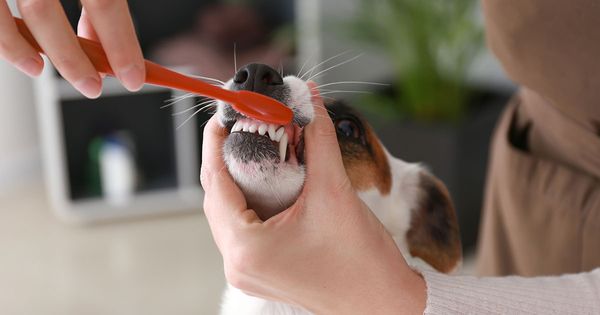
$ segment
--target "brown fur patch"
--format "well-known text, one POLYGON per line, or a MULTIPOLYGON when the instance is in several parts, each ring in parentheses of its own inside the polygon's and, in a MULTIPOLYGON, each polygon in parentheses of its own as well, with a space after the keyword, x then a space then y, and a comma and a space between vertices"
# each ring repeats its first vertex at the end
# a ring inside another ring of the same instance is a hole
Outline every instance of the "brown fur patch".
POLYGON ((382 145, 371 128, 365 124, 365 136, 367 140, 367 144, 370 150, 364 150, 356 155, 343 155, 344 165, 353 187, 358 191, 365 191, 370 189, 376 187, 383 196, 390 194, 392 182, 390 167, 382 145))
POLYGON ((448 192, 446 188, 438 179, 427 173, 422 173, 420 177, 421 194, 418 208, 412 212, 410 228, 406 235, 408 245, 411 255, 421 258, 440 272, 450 272, 456 267, 462 256, 462 252, 458 224, 455 212, 448 192))
POLYGON ((360 139, 344 137, 338 133, 338 139, 345 169, 353 187, 358 191, 365 191, 376 187, 383 196, 390 194, 392 183, 391 171, 388 160, 383 147, 375 133, 364 118, 355 110, 339 101, 329 101, 326 105, 333 120, 334 124, 339 120, 351 120, 355 122, 360 131, 360 139))

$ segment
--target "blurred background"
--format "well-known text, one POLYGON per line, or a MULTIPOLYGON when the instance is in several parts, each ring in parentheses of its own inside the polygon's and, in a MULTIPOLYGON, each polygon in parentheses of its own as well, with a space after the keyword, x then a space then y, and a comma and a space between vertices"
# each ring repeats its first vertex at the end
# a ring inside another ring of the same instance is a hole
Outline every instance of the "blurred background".
MULTIPOLYGON (((107 77, 102 97, 88 101, 67 84, 50 66, 34 81, 0 61, 0 225, 0 314, 216 314, 225 283, 220 258, 201 210, 202 192, 198 182, 202 125, 210 115, 195 106, 205 100, 154 86, 131 94, 107 77)), ((485 47, 478 1, 360 0, 256 0, 252 1, 132 0, 128 1, 146 58, 213 82, 230 79, 237 66, 252 62, 266 63, 286 74, 312 74, 319 83, 335 83, 322 91, 327 97, 343 98, 366 115, 391 153, 409 162, 423 162, 448 185, 455 202, 466 256, 471 257, 477 239, 489 141, 495 121, 514 89, 485 47), (384 83, 379 85, 342 82, 384 83)), ((75 0, 61 1, 73 26, 77 23, 81 5, 75 0)), ((14 15, 19 15, 13 0, 8 0, 14 15)), ((472 259, 468 259, 463 273, 469 273, 472 259)))

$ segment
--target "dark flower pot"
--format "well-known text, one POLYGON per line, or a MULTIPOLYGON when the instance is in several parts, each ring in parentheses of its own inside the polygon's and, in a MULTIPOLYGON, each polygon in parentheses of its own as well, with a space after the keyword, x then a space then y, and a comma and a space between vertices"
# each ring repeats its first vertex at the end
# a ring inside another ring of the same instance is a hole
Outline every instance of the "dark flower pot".
POLYGON ((477 240, 483 198, 490 141, 497 120, 510 95, 502 93, 486 91, 475 93, 470 102, 472 106, 464 119, 457 123, 437 123, 413 121, 387 121, 369 116, 371 122, 380 138, 391 154, 408 162, 422 162, 438 177, 446 184, 453 198, 458 217, 463 245, 463 249, 468 250, 474 246, 477 240))

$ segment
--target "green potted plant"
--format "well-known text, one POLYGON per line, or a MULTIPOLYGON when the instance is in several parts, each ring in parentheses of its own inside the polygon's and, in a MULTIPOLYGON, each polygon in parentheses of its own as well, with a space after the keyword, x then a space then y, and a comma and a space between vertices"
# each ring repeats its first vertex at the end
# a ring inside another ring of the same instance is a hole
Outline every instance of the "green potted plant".
POLYGON ((467 71, 482 47, 482 29, 474 18, 477 0, 379 0, 375 1, 361 0, 359 12, 351 27, 356 38, 379 47, 388 55, 397 75, 393 83, 394 88, 401 92, 391 96, 376 95, 369 103, 378 105, 374 109, 396 116, 403 116, 422 121, 435 122, 439 121, 454 122, 464 118, 467 109, 466 100, 469 95, 469 88, 465 82, 467 71))
POLYGON ((395 73, 388 88, 361 98, 357 102, 367 114, 391 153, 410 161, 421 161, 430 166, 447 184, 455 202, 461 226, 464 248, 472 246, 476 241, 485 177, 489 140, 497 117, 508 98, 506 94, 496 91, 487 91, 475 88, 467 83, 467 72, 483 47, 483 29, 476 19, 477 0, 360 0, 358 14, 350 23, 351 37, 378 48, 387 55, 395 73))

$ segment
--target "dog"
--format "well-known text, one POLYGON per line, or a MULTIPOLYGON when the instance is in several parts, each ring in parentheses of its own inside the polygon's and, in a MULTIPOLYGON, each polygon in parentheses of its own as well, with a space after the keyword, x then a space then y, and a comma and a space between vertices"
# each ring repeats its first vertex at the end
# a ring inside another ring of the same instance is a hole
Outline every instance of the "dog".
MULTIPOLYGON (((340 101, 332 100, 325 103, 336 130, 345 169, 353 187, 363 201, 367 204, 393 237, 399 249, 411 264, 423 263, 441 272, 448 273, 457 268, 461 261, 462 253, 458 225, 452 202, 444 185, 419 164, 405 162, 390 155, 379 140, 372 128, 354 109, 340 101)), ((313 120, 315 114, 311 100, 311 91, 306 82, 295 76, 284 77, 271 67, 261 64, 250 64, 239 69, 233 78, 225 83, 224 88, 232 90, 249 90, 274 98, 289 107, 294 114, 292 123, 284 126, 278 126, 251 119, 236 111, 227 103, 218 101, 216 114, 221 125, 229 131, 223 147, 223 157, 229 172, 246 197, 249 208, 256 210, 258 216, 264 220, 286 209, 296 201, 302 189, 305 177, 303 128, 313 120)), ((249 296, 229 284, 223 296, 221 315, 240 315, 271 314, 275 315, 310 314, 299 307, 249 296)))

